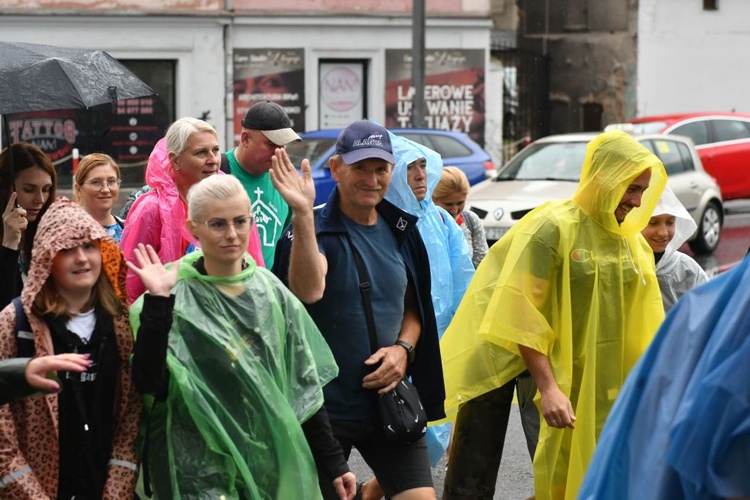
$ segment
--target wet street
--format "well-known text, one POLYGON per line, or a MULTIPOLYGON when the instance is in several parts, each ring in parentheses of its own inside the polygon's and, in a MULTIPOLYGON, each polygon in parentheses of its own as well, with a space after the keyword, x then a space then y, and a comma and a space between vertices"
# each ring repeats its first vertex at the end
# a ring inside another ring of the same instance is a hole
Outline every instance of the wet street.
MULTIPOLYGON (((515 403, 512 408, 507 431, 504 451, 495 491, 494 500, 523 500, 533 496, 533 477, 531 460, 528 453, 519 415, 518 407, 515 403)), ((358 481, 363 481, 372 477, 372 473, 359 454, 354 449, 349 462, 350 467, 357 477, 358 481)), ((436 468, 432 470, 433 480, 438 500, 442 496, 446 464, 444 457, 436 468)))
POLYGON ((718 249, 713 254, 705 256, 694 256, 686 244, 680 250, 693 256, 704 269, 710 277, 728 269, 744 258, 750 245, 750 200, 733 200, 725 203, 725 213, 724 224, 718 249))

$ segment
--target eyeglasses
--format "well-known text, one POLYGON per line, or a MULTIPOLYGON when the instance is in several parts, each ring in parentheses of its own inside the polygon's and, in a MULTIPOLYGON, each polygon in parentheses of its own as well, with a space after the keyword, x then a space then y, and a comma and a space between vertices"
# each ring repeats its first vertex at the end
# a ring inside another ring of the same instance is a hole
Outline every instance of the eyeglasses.
POLYGON ((207 229, 215 236, 224 236, 228 231, 230 226, 233 227, 237 234, 246 234, 249 232, 252 225, 252 220, 250 216, 246 216, 242 217, 239 217, 230 222, 223 219, 210 219, 204 222, 207 229))
POLYGON ((115 178, 109 178, 105 180, 101 179, 94 179, 83 183, 89 185, 96 190, 102 190, 106 185, 110 190, 114 190, 120 187, 121 179, 115 178))

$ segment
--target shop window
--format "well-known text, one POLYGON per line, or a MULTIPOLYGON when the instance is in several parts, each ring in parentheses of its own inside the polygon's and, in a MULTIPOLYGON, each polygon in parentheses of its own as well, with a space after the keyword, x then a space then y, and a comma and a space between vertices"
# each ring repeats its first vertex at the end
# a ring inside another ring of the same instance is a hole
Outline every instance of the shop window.
POLYGON ((599 103, 584 103, 582 106, 582 131, 586 132, 593 131, 598 131, 602 130, 602 122, 603 106, 599 103))
MULTIPOLYGON (((8 119, 14 142, 27 142, 35 145, 44 151, 54 164, 58 175, 58 193, 72 197, 68 187, 72 185, 74 151, 77 150, 80 157, 92 152, 105 152, 114 158, 120 165, 124 188, 142 186, 148 158, 155 144, 164 134, 168 126, 175 118, 175 78, 176 60, 122 60, 123 64, 156 91, 157 95, 147 97, 118 101, 115 108, 109 103, 86 109, 67 109, 8 114, 8 119)), ((119 195, 124 199, 124 192, 119 195)))

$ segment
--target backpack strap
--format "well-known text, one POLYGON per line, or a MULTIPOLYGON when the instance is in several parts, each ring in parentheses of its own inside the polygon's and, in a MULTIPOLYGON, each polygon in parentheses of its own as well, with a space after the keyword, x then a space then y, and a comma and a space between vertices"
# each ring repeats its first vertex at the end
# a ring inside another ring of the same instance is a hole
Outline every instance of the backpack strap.
POLYGON ((230 164, 226 153, 221 153, 221 157, 220 168, 221 171, 227 174, 230 174, 230 164))
POLYGON ((15 320, 14 335, 16 339, 17 347, 17 357, 33 357, 35 352, 34 337, 31 327, 23 307, 20 296, 15 298, 12 302, 15 308, 15 320))

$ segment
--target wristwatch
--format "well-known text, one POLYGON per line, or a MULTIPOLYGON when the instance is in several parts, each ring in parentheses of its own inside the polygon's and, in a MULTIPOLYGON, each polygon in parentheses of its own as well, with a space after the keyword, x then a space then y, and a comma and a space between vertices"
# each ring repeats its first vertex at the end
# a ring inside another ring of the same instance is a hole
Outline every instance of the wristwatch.
POLYGON ((414 360, 415 354, 414 347, 405 341, 398 339, 394 344, 394 345, 398 345, 402 347, 407 351, 408 361, 411 364, 414 360))

